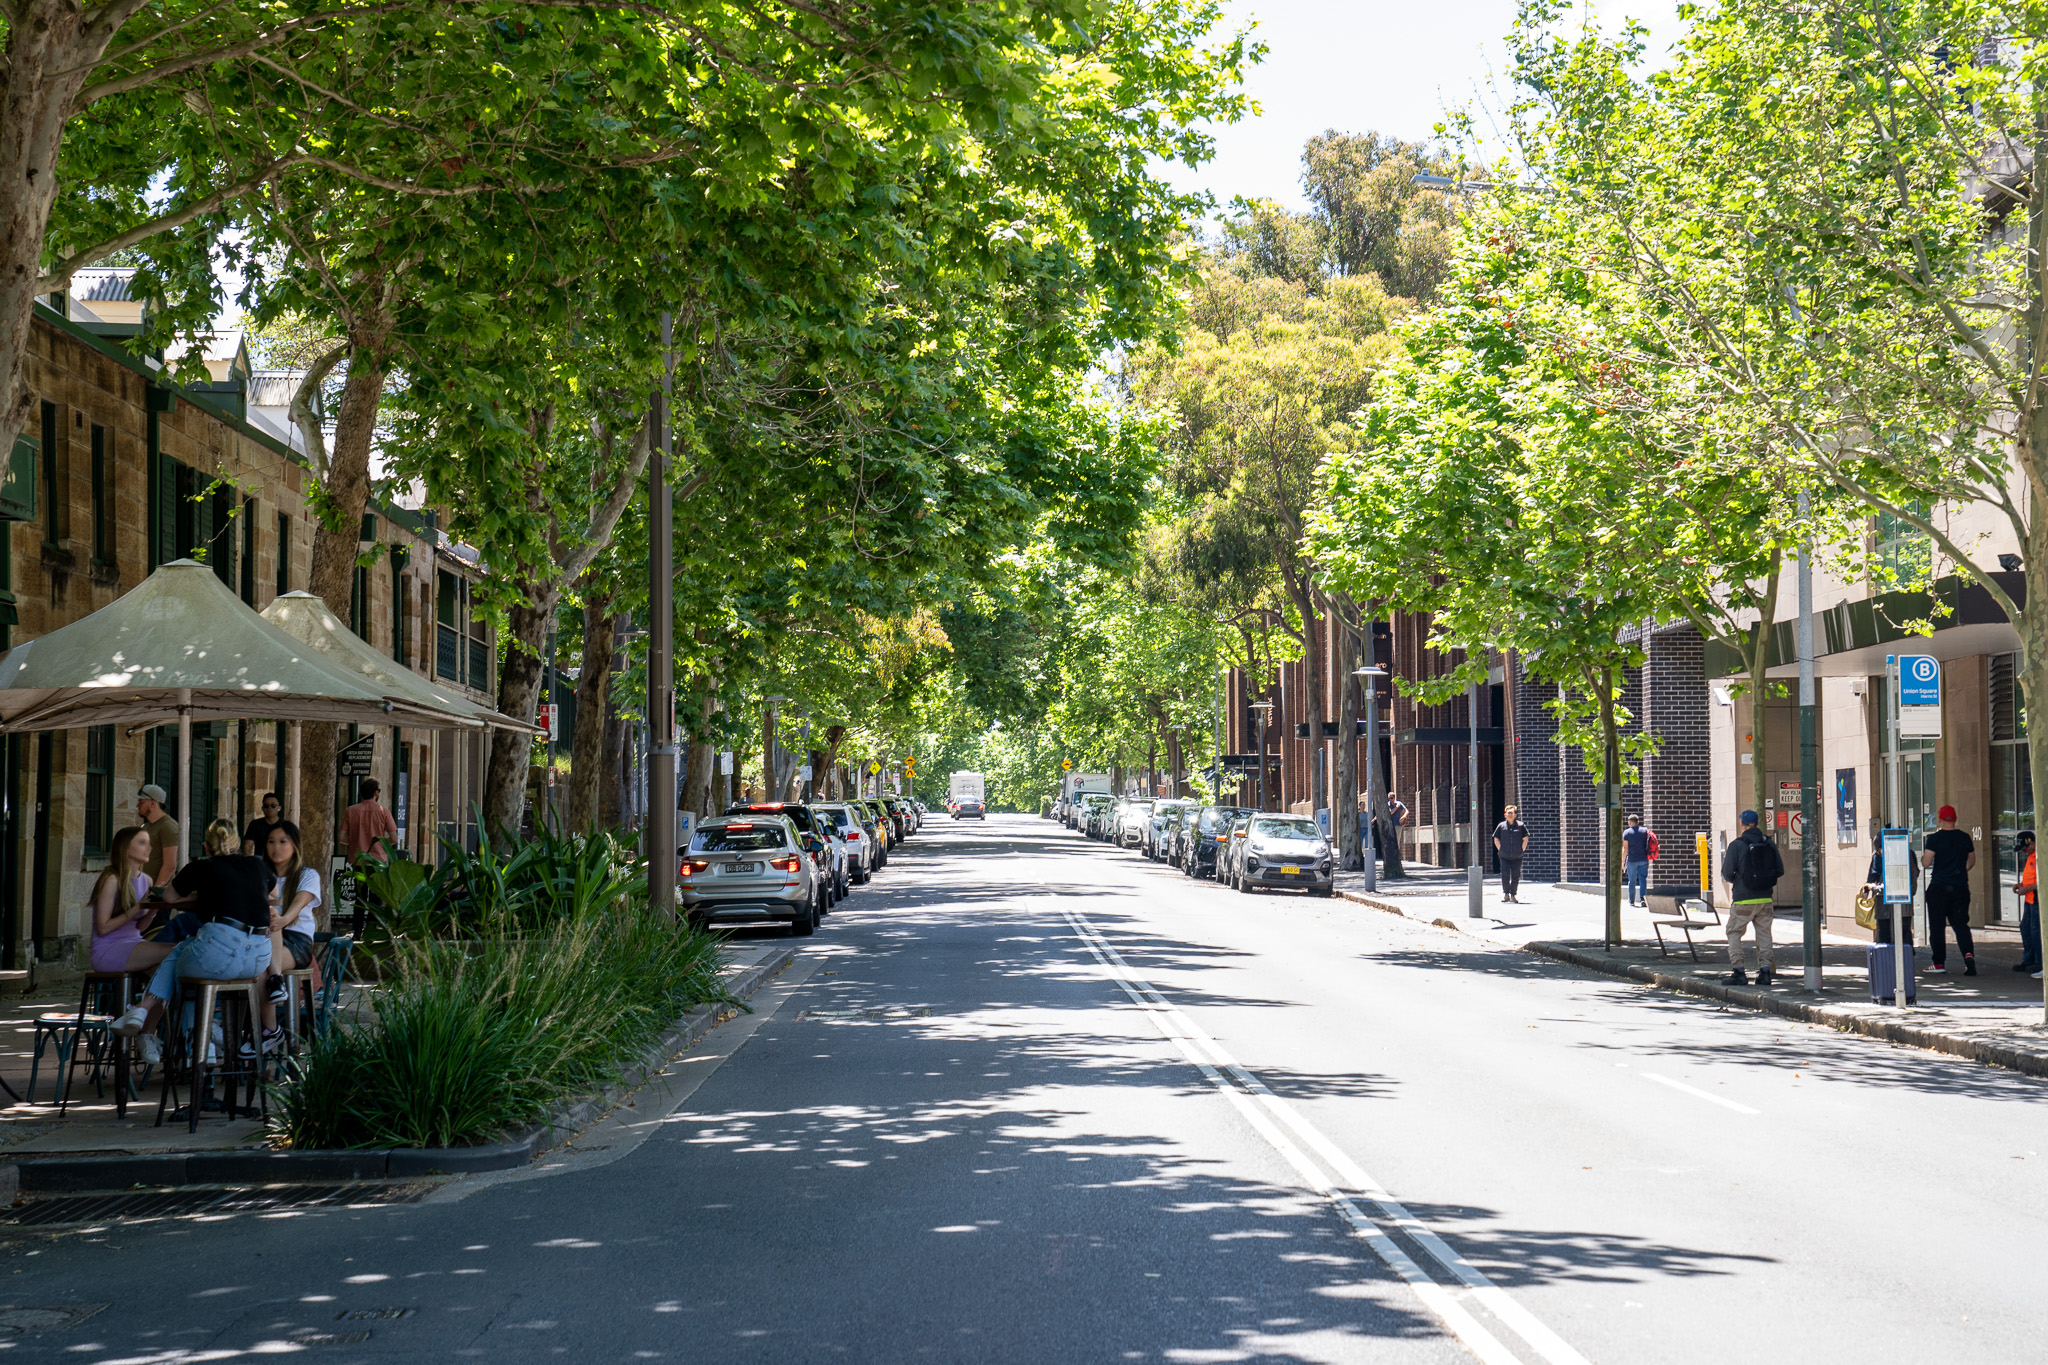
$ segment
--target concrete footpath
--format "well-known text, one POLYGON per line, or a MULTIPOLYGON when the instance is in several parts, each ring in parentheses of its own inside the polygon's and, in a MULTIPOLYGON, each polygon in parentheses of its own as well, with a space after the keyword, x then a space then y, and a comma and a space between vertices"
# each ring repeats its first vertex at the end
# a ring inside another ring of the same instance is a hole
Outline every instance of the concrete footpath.
POLYGON ((1994 925, 1977 933, 1978 976, 1964 976, 1960 950, 1950 942, 1946 973, 1934 974, 1928 945, 1919 944, 1915 957, 1917 1000, 1903 1009, 1871 1002, 1866 963, 1867 936, 1831 930, 1822 934, 1822 989, 1817 996, 1804 987, 1801 926, 1796 916, 1779 915, 1774 933, 1776 979, 1769 989, 1754 985, 1754 941, 1745 941, 1742 958, 1753 984, 1730 985, 1726 938, 1720 929, 1694 930, 1697 961, 1681 934, 1665 929, 1666 951, 1660 951, 1648 910, 1623 906, 1622 945, 1610 952, 1603 941, 1604 899, 1596 892, 1524 883, 1517 904, 1503 904, 1498 878, 1485 881, 1481 917, 1471 919, 1465 873, 1426 867, 1409 869, 1410 876, 1367 893, 1361 873, 1339 874, 1338 894, 1359 904, 1626 979, 2041 1076, 2048 1076, 2048 1016, 2040 982, 2011 969, 2018 956, 2016 932, 1994 925))

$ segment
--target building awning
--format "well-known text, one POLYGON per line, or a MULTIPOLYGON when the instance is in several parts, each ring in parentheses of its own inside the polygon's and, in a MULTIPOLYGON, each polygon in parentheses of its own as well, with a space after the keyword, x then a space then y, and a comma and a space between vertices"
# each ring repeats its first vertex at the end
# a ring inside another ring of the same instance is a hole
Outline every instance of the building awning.
MULTIPOLYGON (((2017 633, 1991 593, 1974 579, 1951 573, 1936 581, 1929 590, 1889 592, 1814 610, 1815 673, 1824 677, 1860 677, 1883 673, 1886 656, 1903 653, 1927 654, 1944 660, 2018 651, 2017 633), (1907 623, 1930 619, 1935 627, 1933 634, 1917 634, 1907 623)), ((1796 619, 1778 621, 1772 632, 1767 675, 1774 678, 1797 677, 1796 619)), ((1709 640, 1704 643, 1703 672, 1708 679, 1742 679, 1747 671, 1738 652, 1724 642, 1709 640)), ((2019 606, 2025 603, 2025 572, 1999 572, 1990 575, 2019 606)), ((1781 602, 1789 590, 1781 584, 1781 602)))

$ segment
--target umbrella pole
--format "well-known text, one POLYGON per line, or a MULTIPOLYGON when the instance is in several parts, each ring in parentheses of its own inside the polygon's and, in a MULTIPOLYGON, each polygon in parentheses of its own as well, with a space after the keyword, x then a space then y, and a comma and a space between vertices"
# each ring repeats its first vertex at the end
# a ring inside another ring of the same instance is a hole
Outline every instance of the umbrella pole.
POLYGON ((286 776, 286 797, 291 818, 295 821, 302 821, 300 776, 301 766, 301 741, 302 723, 294 720, 290 725, 289 754, 289 770, 286 776))
POLYGON ((191 723, 191 690, 182 687, 178 692, 178 764, 176 780, 176 797, 178 804, 178 865, 182 868, 188 860, 190 838, 191 814, 189 802, 190 790, 191 723))

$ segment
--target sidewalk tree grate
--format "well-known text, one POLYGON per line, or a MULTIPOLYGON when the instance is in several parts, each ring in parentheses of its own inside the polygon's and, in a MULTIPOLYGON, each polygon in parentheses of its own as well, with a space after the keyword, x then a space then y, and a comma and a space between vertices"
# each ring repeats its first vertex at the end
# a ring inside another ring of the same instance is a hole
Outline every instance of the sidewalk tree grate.
POLYGON ((932 1012, 929 1008, 889 1007, 877 1007, 864 1009, 807 1009, 799 1012, 796 1017, 797 1021, 815 1020, 828 1021, 851 1020, 889 1020, 930 1017, 932 1012))
POLYGON ((385 1307, 348 1310, 336 1315, 336 1321, 384 1321, 401 1319, 412 1315, 417 1310, 411 1307, 385 1307))
POLYGON ((213 1219, 236 1215, 321 1206, 416 1202, 425 1192, 424 1186, 358 1183, 345 1185, 183 1190, 76 1196, 38 1200, 8 1210, 4 1221, 15 1226, 43 1226, 114 1222, 138 1222, 171 1217, 201 1217, 213 1219))
POLYGON ((297 1333, 288 1338, 292 1345, 347 1345, 358 1344, 370 1340, 372 1334, 367 1329, 349 1332, 327 1333, 310 1332, 306 1333, 297 1333))

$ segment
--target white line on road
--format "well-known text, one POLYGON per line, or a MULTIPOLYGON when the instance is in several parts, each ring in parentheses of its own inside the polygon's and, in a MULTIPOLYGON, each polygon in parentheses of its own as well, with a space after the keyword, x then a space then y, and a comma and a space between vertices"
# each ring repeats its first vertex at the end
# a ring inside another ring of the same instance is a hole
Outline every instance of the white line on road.
POLYGON ((1647 1079, 1700 1099, 1717 1104, 1742 1114, 1754 1116, 1760 1114, 1759 1110, 1670 1078, 1652 1073, 1638 1073, 1647 1079))
POLYGON ((1314 1191, 1330 1199, 1355 1232, 1411 1287, 1421 1301, 1487 1365, 1508 1365, 1518 1358, 1470 1314, 1444 1284, 1435 1279, 1356 1206, 1346 1188, 1375 1204, 1386 1218, 1410 1236, 1503 1323, 1524 1339, 1549 1365, 1588 1365, 1589 1361, 1468 1262, 1394 1198, 1356 1162, 1239 1063, 1187 1016, 1134 971, 1102 934, 1079 912, 1058 906, 1076 934, 1127 995, 1314 1191), (1331 1180, 1268 1119, 1269 1112, 1327 1163, 1343 1184, 1331 1180), (1239 1083, 1234 1086, 1224 1079, 1225 1071, 1239 1083))

